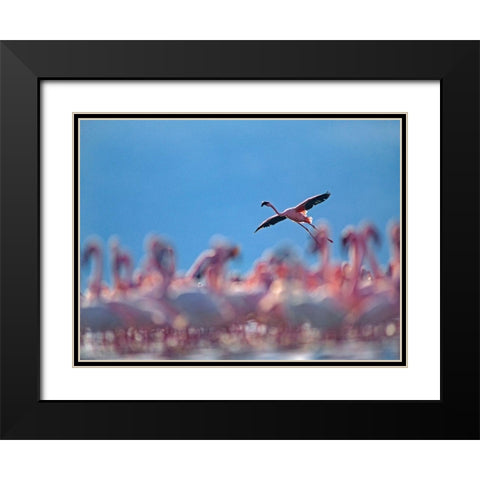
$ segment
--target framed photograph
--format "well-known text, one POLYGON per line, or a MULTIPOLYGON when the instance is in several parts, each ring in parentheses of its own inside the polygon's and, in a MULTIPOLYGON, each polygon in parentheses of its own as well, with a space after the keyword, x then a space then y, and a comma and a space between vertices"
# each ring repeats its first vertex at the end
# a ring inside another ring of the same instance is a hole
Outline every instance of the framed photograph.
POLYGON ((2 226, 2 438, 81 438, 290 439, 479 438, 478 345, 478 260, 479 42, 20 42, 1 44, 2 226))

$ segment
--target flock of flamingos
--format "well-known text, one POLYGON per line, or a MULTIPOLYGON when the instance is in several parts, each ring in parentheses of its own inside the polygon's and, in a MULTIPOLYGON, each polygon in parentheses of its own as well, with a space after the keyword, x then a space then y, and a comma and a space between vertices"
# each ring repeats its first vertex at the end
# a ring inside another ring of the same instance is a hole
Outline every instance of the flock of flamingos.
POLYGON ((269 252, 255 262, 251 271, 242 276, 229 271, 229 262, 240 254, 240 246, 223 241, 216 243, 201 254, 186 273, 177 272, 175 252, 171 244, 160 236, 150 235, 145 239, 145 256, 136 271, 130 256, 114 238, 109 243, 113 285, 107 286, 103 280, 103 256, 99 241, 90 240, 85 244, 81 256, 82 270, 92 263, 88 286, 80 295, 80 339, 82 359, 135 358, 154 360, 183 359, 322 359, 326 358, 355 359, 386 357, 393 359, 398 356, 400 329, 400 277, 401 267, 400 228, 398 223, 389 224, 387 231, 391 253, 387 267, 381 268, 373 250, 380 241, 380 233, 373 224, 365 223, 357 228, 347 227, 341 234, 342 247, 348 252, 348 261, 337 263, 330 256, 330 232, 325 224, 314 226, 305 211, 328 198, 328 193, 307 200, 294 208, 279 212, 268 202, 261 204, 273 207, 277 214, 262 223, 258 229, 270 226, 286 218, 310 225, 309 236, 308 252, 319 257, 315 267, 306 266, 291 250, 285 249, 269 252))

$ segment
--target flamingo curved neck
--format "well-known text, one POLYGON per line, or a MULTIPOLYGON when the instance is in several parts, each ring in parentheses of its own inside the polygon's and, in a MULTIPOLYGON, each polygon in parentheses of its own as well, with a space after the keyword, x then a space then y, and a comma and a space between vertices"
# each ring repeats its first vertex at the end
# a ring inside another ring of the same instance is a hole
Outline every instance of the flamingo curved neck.
POLYGON ((132 262, 129 256, 125 254, 124 255, 116 254, 113 263, 113 273, 114 283, 117 289, 124 282, 128 286, 131 282, 133 273, 132 270, 132 262), (125 278, 123 282, 122 282, 122 268, 123 266, 125 278))
POLYGON ((352 292, 356 292, 357 290, 361 272, 361 267, 363 260, 364 256, 364 252, 360 244, 358 237, 355 237, 350 248, 350 261, 352 268, 352 292))
POLYGON ((377 278, 381 275, 381 271, 379 265, 373 252, 367 246, 366 253, 366 257, 367 257, 371 267, 374 277, 377 278))
POLYGON ((271 207, 275 212, 278 215, 282 215, 275 207, 275 206, 270 203, 268 203, 267 206, 271 207))
POLYGON ((101 280, 103 275, 102 260, 102 256, 100 251, 98 250, 94 250, 95 256, 94 254, 95 262, 95 271, 96 277, 100 282, 101 280))
POLYGON ((92 270, 90 278, 88 283, 91 290, 97 295, 100 293, 101 284, 102 280, 103 273, 102 262, 102 254, 99 248, 92 248, 88 253, 88 258, 92 258, 92 270))
POLYGON ((370 264, 372 271, 373 275, 377 278, 382 275, 381 274, 380 268, 373 252, 370 246, 369 241, 370 238, 375 240, 375 236, 373 230, 366 230, 361 237, 361 244, 363 255, 367 259, 370 264))

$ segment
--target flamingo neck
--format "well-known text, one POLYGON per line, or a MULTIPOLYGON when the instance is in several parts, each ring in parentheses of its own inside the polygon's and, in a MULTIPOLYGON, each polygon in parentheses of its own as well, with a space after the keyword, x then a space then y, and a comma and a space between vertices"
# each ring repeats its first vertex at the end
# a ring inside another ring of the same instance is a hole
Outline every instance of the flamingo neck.
POLYGON ((320 272, 324 275, 327 269, 330 261, 330 252, 328 246, 329 245, 324 245, 320 250, 321 261, 320 262, 320 272))
POLYGON ((399 243, 398 246, 396 243, 394 250, 394 260, 398 262, 400 261, 400 247, 399 243))
POLYGON ((364 255, 364 250, 360 244, 357 237, 355 238, 352 245, 351 250, 352 279, 352 292, 356 292, 361 273, 361 267, 364 255))
POLYGON ((169 256, 169 260, 166 265, 162 265, 161 268, 162 281, 161 290, 162 297, 165 296, 169 288, 175 277, 176 267, 173 249, 169 247, 166 250, 166 252, 169 256))
POLYGON ((277 215, 281 215, 281 214, 275 207, 275 206, 270 203, 268 204, 266 204, 274 210, 277 215))
POLYGON ((207 267, 210 263, 211 258, 213 255, 213 251, 209 251, 203 253, 196 259, 194 263, 188 271, 186 276, 191 280, 198 280, 204 276, 207 267))
POLYGON ((119 289, 131 286, 132 280, 132 262, 130 258, 127 254, 116 254, 113 263, 113 274, 115 289, 119 289), (122 280, 121 270, 124 266, 125 278, 126 279, 122 280))
POLYGON ((95 248, 91 250, 91 254, 93 259, 93 266, 91 278, 89 283, 89 287, 92 292, 97 298, 100 294, 103 273, 102 264, 102 257, 101 252, 99 248, 95 248))
POLYGON ((381 276, 381 272, 377 261, 374 254, 365 241, 364 247, 364 250, 369 262, 372 269, 372 272, 375 278, 377 278, 381 276))

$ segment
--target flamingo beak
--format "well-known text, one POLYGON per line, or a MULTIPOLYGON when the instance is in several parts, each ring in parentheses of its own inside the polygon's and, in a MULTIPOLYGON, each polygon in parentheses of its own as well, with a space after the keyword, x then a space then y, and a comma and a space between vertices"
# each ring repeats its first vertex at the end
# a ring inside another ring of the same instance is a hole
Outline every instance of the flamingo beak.
POLYGON ((267 201, 263 201, 261 204, 261 207, 268 205, 268 202, 267 201))

